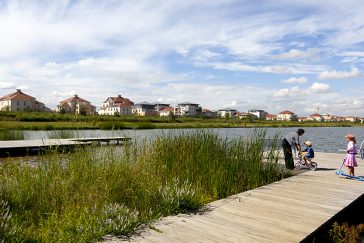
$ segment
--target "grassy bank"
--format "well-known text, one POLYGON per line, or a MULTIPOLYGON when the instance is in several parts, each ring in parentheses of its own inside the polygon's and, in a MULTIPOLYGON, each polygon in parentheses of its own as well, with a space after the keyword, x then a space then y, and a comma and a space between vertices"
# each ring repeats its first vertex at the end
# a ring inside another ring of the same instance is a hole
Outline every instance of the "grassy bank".
POLYGON ((147 117, 133 116, 103 116, 93 115, 83 116, 71 114, 46 113, 28 112, 6 112, 2 111, 0 114, 0 129, 31 130, 48 130, 71 129, 103 129, 107 130, 114 129, 139 129, 170 128, 223 128, 246 127, 312 127, 335 126, 343 127, 350 126, 361 126, 364 125, 360 123, 342 122, 288 122, 274 121, 252 120, 242 120, 235 118, 221 118, 193 117, 165 117, 151 116, 147 117))
POLYGON ((0 237, 6 242, 11 239, 15 241, 73 242, 97 240, 108 234, 119 235, 130 235, 138 227, 162 216, 198 210, 205 203, 276 181, 288 176, 274 162, 262 163, 262 155, 264 132, 257 131, 249 140, 238 139, 228 140, 210 132, 198 131, 191 134, 183 134, 175 135, 161 134, 153 141, 146 140, 137 144, 130 144, 124 147, 109 147, 102 151, 98 149, 89 149, 70 155, 48 155, 36 164, 20 163, 17 159, 0 165, 0 237))

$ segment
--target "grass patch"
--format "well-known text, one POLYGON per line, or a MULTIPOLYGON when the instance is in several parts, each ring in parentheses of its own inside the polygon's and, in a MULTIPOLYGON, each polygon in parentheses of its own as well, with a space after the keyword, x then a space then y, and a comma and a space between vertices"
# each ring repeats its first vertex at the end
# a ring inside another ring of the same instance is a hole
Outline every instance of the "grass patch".
POLYGON ((40 159, 35 166, 17 161, 0 164, 0 203, 0 209, 13 215, 5 221, 13 235, 0 235, 6 242, 10 236, 17 241, 70 242, 85 242, 98 240, 107 234, 129 236, 141 225, 163 216, 198 210, 205 203, 276 181, 287 176, 277 164, 271 161, 262 163, 265 132, 257 132, 249 139, 238 138, 229 140, 207 131, 196 131, 191 133, 167 134, 160 134, 153 140, 146 140, 136 143, 130 143, 123 147, 89 148, 70 155, 51 154, 40 159))

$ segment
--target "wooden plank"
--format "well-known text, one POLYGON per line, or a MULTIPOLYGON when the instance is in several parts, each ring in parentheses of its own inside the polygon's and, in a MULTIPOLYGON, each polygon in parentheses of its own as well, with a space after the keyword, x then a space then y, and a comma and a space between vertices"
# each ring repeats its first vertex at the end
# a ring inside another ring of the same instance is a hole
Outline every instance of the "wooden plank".
MULTIPOLYGON (((156 225, 162 229, 163 233, 153 233, 153 241, 162 242, 172 242, 176 239, 181 242, 201 242, 205 239, 216 239, 216 242, 299 242, 329 219, 364 193, 364 182, 345 179, 335 174, 345 154, 330 154, 317 152, 315 160, 319 165, 319 169, 315 171, 310 171, 252 190, 234 195, 211 203, 205 206, 211 211, 201 214, 184 216, 184 222, 180 220, 172 221, 173 217, 168 217, 170 224, 163 224, 164 218, 156 225), (172 234, 178 235, 177 239, 172 234)), ((133 242, 148 242, 148 231, 135 238, 133 242), (141 236, 143 240, 139 241, 141 236)), ((364 167, 355 168, 356 174, 364 174, 364 167)))

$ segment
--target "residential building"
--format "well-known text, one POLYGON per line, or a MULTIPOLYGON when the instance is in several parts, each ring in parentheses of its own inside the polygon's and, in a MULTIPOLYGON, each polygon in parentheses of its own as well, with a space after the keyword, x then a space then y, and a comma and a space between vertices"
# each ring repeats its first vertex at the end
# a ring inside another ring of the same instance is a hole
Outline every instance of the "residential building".
POLYGON ((132 108, 132 113, 139 116, 154 116, 158 115, 158 111, 156 111, 155 106, 155 104, 149 103, 144 101, 144 102, 139 103, 135 104, 134 105, 132 108))
POLYGON ((331 115, 327 113, 323 113, 325 114, 322 114, 322 118, 323 118, 325 122, 331 122, 336 120, 335 116, 331 115))
POLYGON ((307 121, 308 118, 306 117, 297 117, 297 121, 302 122, 307 121))
POLYGON ((174 108, 172 107, 165 107, 161 108, 158 112, 159 112, 159 116, 164 117, 171 116, 169 115, 174 114, 174 108))
POLYGON ((207 109, 202 109, 202 111, 201 115, 207 117, 212 118, 216 118, 217 116, 217 112, 215 111, 211 111, 207 109))
POLYGON ((6 95, 0 98, 0 110, 5 111, 27 111, 46 112, 50 112, 50 109, 46 107, 44 103, 37 101, 36 98, 24 93, 19 89, 17 89, 16 92, 6 95))
POLYGON ((277 120, 280 121, 296 121, 297 119, 297 115, 294 113, 290 111, 286 110, 281 112, 277 115, 277 120))
POLYGON ((310 120, 315 121, 321 122, 325 120, 324 119, 320 114, 316 113, 310 115, 310 120))
POLYGON ((271 114, 267 114, 265 117, 266 120, 268 120, 272 121, 277 120, 277 115, 271 114))
POLYGON ((237 110, 236 109, 226 108, 222 108, 224 109, 219 109, 217 113, 219 117, 224 118, 232 117, 235 116, 236 112, 237 114, 237 110))
POLYGON ((183 102, 185 103, 179 103, 175 108, 175 115, 180 116, 196 116, 201 115, 202 109, 199 105, 199 104, 187 102, 183 102))
POLYGON ((234 115, 240 119, 257 119, 258 117, 254 114, 247 112, 238 112, 234 115))
POLYGON ((359 121, 359 118, 357 117, 351 116, 347 116, 349 117, 345 117, 345 120, 351 122, 355 122, 359 121))
POLYGON ((269 114, 266 111, 257 109, 251 109, 253 110, 248 110, 248 113, 253 114, 256 118, 261 119, 265 119, 265 117, 269 114))
POLYGON ((61 101, 60 102, 56 109, 57 112, 62 112, 69 113, 90 115, 91 114, 96 114, 96 107, 92 105, 91 104, 90 102, 81 98, 76 94, 74 96, 65 100, 61 101))
POLYGON ((335 116, 335 120, 339 122, 343 122, 346 121, 346 117, 339 116, 335 116))
POLYGON ((155 102, 157 103, 154 103, 156 111, 159 111, 166 107, 170 107, 170 104, 155 102))
POLYGON ((116 96, 118 97, 109 97, 103 102, 99 111, 98 112, 99 115, 131 115, 132 113, 132 107, 134 104, 133 102, 126 98, 124 98, 120 95, 116 96))

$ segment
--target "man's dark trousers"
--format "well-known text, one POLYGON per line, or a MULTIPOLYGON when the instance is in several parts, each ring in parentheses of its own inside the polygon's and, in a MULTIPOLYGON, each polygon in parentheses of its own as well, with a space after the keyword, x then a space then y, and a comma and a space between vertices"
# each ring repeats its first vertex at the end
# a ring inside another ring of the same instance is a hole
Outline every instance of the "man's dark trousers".
POLYGON ((285 138, 282 141, 283 152, 284 152, 285 165, 287 169, 294 169, 294 163, 292 154, 292 150, 291 146, 285 138))

